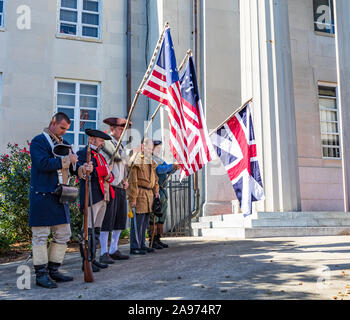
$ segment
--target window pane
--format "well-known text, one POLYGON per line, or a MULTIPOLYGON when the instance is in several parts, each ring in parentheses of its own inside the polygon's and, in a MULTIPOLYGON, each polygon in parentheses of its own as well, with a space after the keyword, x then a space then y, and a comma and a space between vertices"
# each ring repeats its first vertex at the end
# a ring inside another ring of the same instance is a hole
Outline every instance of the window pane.
POLYGON ((64 7, 76 9, 77 7, 77 0, 62 0, 61 3, 61 7, 64 7))
POLYGON ((86 94, 87 95, 93 95, 97 96, 97 85, 91 85, 85 84, 81 84, 80 87, 80 93, 84 95, 86 94))
POLYGON ((96 129, 96 122, 89 122, 81 121, 80 124, 80 131, 84 131, 86 129, 96 129))
POLYGON ((87 27, 83 26, 82 35, 85 36, 98 38, 98 28, 91 27, 87 27))
POLYGON ((84 0, 83 5, 83 10, 93 11, 98 12, 98 2, 92 1, 84 0))
POLYGON ((57 104, 59 105, 66 106, 75 106, 75 96, 63 94, 58 94, 57 100, 57 104))
POLYGON ((0 26, 2 26, 2 15, 0 13, 0 26))
POLYGON ((330 99, 320 98, 319 100, 320 106, 325 108, 332 109, 337 109, 336 100, 334 99, 330 99))
POLYGON ((324 133, 338 133, 338 125, 337 123, 333 123, 321 122, 321 132, 324 133))
POLYGON ((319 95, 325 96, 336 97, 336 87, 330 87, 320 86, 318 87, 319 91, 319 95))
POLYGON ((322 145, 333 146, 339 146, 339 136, 337 135, 322 135, 322 145))
POLYGON ((72 83, 58 82, 58 92, 61 93, 66 93, 75 94, 75 83, 72 83))
POLYGON ((96 120, 96 111, 88 110, 82 110, 84 109, 80 110, 80 119, 83 120, 96 120))
POLYGON ((87 24, 98 25, 99 25, 99 15, 97 14, 83 13, 82 16, 82 22, 87 24))
MULTIPOLYGON (((0 0, 0 13, 4 12, 3 11, 3 2, 4 1, 0 0)), ((1 24, 1 23, 0 22, 0 24, 1 24)))
POLYGON ((76 34, 76 26, 74 25, 65 24, 61 23, 60 28, 60 33, 67 34, 77 35, 76 34))
POLYGON ((313 0, 314 17, 315 27, 315 31, 330 33, 334 33, 334 26, 333 9, 332 0, 331 1, 327 0, 313 0), (331 6, 329 5, 331 2, 331 6))
MULTIPOLYGON (((58 108, 57 110, 58 112, 62 112, 65 113, 72 121, 74 118, 74 109, 68 108, 58 108)), ((69 129, 72 130, 72 128, 69 129)))
POLYGON ((97 108, 97 97, 81 96, 80 97, 80 107, 91 108, 97 108))
POLYGON ((340 148, 328 148, 324 147, 323 150, 323 155, 324 157, 335 158, 340 158, 340 148))
POLYGON ((72 133, 66 133, 63 137, 64 141, 65 140, 70 144, 74 144, 74 134, 72 133))
POLYGON ((79 134, 79 145, 86 145, 88 140, 88 138, 86 134, 79 134))
POLYGON ((73 11, 61 10, 60 15, 60 20, 72 22, 77 22, 77 12, 73 11))

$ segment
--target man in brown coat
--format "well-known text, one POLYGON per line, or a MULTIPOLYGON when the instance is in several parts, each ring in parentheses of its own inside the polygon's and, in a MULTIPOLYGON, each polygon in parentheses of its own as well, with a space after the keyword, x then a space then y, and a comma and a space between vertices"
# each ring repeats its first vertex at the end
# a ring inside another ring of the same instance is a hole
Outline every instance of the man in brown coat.
POLYGON ((147 227, 149 223, 149 217, 152 210, 154 196, 159 198, 159 192, 158 177, 156 173, 156 169, 157 165, 152 158, 153 142, 150 138, 145 140, 141 147, 141 153, 136 153, 134 158, 131 161, 130 167, 129 186, 127 192, 130 205, 134 208, 134 216, 131 220, 130 237, 130 254, 144 254, 147 252, 153 252, 155 249, 146 247, 145 242, 145 236, 147 227))

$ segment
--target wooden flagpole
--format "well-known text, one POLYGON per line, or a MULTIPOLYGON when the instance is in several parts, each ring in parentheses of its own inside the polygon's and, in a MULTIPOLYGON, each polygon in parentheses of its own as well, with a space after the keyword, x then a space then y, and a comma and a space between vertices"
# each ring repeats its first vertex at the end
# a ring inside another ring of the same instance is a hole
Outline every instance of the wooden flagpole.
POLYGON ((161 44, 164 38, 164 35, 167 28, 169 28, 169 24, 167 21, 164 26, 163 30, 160 36, 148 67, 146 72, 140 85, 137 91, 130 109, 125 126, 112 157, 111 156, 110 164, 112 164, 118 152, 122 142, 122 140, 128 127, 133 113, 138 99, 142 89, 148 78, 155 63, 157 55, 161 47, 161 44))
POLYGON ((231 119, 245 107, 248 103, 253 101, 253 98, 252 98, 247 101, 240 107, 236 110, 225 120, 218 126, 217 127, 217 128, 210 132, 209 135, 210 136, 226 123, 228 121, 231 119))

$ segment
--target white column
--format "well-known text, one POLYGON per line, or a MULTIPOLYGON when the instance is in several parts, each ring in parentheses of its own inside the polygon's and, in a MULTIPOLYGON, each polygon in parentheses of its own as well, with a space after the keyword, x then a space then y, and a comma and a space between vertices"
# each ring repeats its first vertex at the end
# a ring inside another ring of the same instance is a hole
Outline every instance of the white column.
POLYGON ((241 34, 241 65, 242 103, 253 96, 253 117, 255 133, 257 143, 260 167, 262 174, 266 199, 257 206, 258 211, 278 212, 287 211, 300 211, 301 207, 298 163, 293 80, 290 43, 288 8, 287 0, 240 0, 241 34))
POLYGON ((341 142, 342 156, 343 178, 344 202, 344 206, 345 212, 348 212, 350 205, 348 192, 350 184, 350 159, 349 155, 350 149, 350 72, 350 42, 349 38, 350 22, 350 0, 334 0, 335 8, 336 40, 336 54, 337 58, 338 80, 339 103, 340 113, 340 122, 341 142))

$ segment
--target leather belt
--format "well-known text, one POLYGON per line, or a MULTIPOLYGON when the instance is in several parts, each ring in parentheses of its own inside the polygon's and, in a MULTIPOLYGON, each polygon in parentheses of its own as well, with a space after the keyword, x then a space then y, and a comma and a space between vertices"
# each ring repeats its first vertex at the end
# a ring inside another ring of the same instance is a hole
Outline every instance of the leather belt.
POLYGON ((153 188, 149 188, 141 186, 139 186, 137 187, 142 189, 149 190, 153 190, 153 188))

